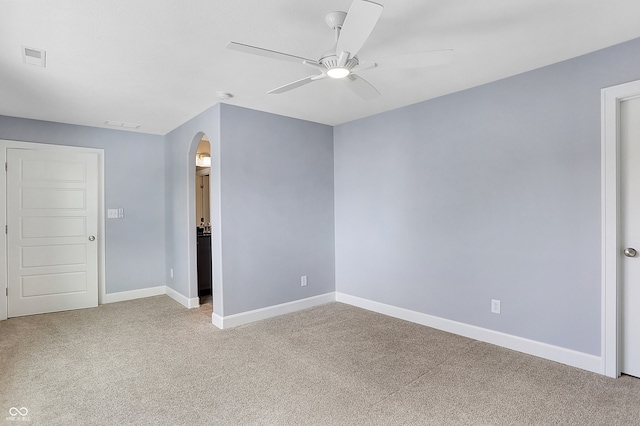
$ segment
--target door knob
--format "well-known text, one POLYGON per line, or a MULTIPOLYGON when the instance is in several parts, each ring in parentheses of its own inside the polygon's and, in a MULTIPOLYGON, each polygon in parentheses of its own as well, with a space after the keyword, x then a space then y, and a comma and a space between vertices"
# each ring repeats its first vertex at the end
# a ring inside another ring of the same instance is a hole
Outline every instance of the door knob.
MULTIPOLYGON (((95 240, 95 236, 92 235, 88 237, 89 241, 93 241, 95 240)), ((626 254, 626 251, 625 252, 626 254)))
POLYGON ((636 257, 637 253, 636 249, 632 248, 626 248, 624 251, 624 255, 628 257, 636 257))

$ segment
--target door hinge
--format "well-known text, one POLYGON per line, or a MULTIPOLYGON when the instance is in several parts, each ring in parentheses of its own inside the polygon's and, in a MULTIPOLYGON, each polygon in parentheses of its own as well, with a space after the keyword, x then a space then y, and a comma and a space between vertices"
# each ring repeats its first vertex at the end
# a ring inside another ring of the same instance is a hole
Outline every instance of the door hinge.
POLYGON ((6 287, 6 295, 8 298, 8 287, 6 287))
POLYGON ((9 163, 5 162, 5 171, 9 170, 8 169, 8 164, 9 163))
POLYGON ((8 225, 5 225, 5 234, 8 234, 8 225))

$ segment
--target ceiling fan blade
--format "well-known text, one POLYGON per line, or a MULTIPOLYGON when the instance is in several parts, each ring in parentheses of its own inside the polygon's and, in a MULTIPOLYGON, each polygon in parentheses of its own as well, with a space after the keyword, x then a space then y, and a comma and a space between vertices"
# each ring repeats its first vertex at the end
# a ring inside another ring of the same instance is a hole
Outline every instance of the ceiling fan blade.
POLYGON ((380 95, 380 93, 373 85, 363 78, 357 75, 352 73, 343 79, 349 88, 360 97, 365 100, 370 100, 380 95))
POLYGON ((374 62, 361 62, 355 67, 351 70, 352 72, 356 73, 378 67, 378 64, 374 62))
POLYGON ((379 65, 386 68, 406 69, 425 68, 447 64, 453 59, 453 52, 452 48, 447 50, 427 51, 401 55, 380 60, 379 65))
POLYGON ((336 53, 338 55, 342 52, 348 52, 350 57, 355 56, 367 40, 374 28, 383 10, 383 6, 379 4, 366 0, 354 0, 347 14, 338 39, 336 53))
POLYGON ((268 94, 278 94, 283 93, 302 86, 311 83, 311 82, 325 78, 327 76, 324 74, 315 75, 311 76, 292 82, 269 91, 268 94))
POLYGON ((316 61, 301 57, 271 50, 249 45, 235 42, 230 42, 225 46, 229 49, 251 54, 275 59, 282 60, 299 63, 304 62, 313 63, 317 63, 316 61))

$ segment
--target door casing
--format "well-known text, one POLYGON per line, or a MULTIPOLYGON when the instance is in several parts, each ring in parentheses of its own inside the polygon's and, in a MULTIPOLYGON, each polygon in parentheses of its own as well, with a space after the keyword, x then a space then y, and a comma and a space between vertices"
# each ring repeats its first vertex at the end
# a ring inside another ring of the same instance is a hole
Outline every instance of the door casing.
POLYGON ((620 235, 621 230, 620 209, 620 103, 640 96, 640 80, 602 89, 601 94, 601 162, 602 230, 601 251, 602 266, 601 289, 601 347, 602 373, 607 376, 615 378, 619 377, 621 372, 620 352, 620 328, 621 322, 620 297, 621 293, 620 262, 621 258, 620 235))
MULTIPOLYGON (((95 153, 98 158, 98 236, 98 304, 104 303, 106 291, 105 282, 105 218, 104 213, 105 209, 104 172, 104 150, 95 148, 79 147, 8 140, 7 140, 0 139, 0 164, 6 163, 7 157, 7 149, 11 148, 35 150, 67 150, 71 152, 95 153)), ((8 285, 7 276, 7 236, 5 232, 0 232, 0 320, 7 320, 7 289, 8 285)), ((0 198, 4 203, 4 208, 0 208, 0 224, 6 225, 7 221, 6 214, 6 173, 0 173, 0 198)))

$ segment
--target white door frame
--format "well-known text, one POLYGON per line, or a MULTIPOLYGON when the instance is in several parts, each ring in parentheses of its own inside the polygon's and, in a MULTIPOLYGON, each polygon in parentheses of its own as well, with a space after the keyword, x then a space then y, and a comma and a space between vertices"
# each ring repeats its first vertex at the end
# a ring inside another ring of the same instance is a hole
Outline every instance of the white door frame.
MULTIPOLYGON (((7 148, 38 150, 64 150, 96 154, 98 158, 98 266, 99 305, 104 303, 106 291, 105 284, 105 223, 104 208, 105 204, 104 177, 104 153, 103 149, 25 142, 0 139, 0 165, 6 164, 7 148)), ((8 318, 6 292, 8 287, 7 270, 7 233, 0 231, 0 321, 8 318)), ((0 173, 0 198, 3 202, 3 208, 0 208, 0 225, 4 226, 7 222, 6 213, 6 173, 0 173)))
POLYGON ((601 336, 602 372, 607 376, 615 378, 620 376, 620 320, 621 316, 619 311, 621 282, 620 277, 620 198, 619 194, 620 178, 619 158, 620 154, 620 126, 619 115, 621 102, 633 98, 640 97, 640 80, 603 89, 601 93, 601 112, 602 116, 601 141, 602 215, 602 239, 601 243, 602 251, 601 336))

